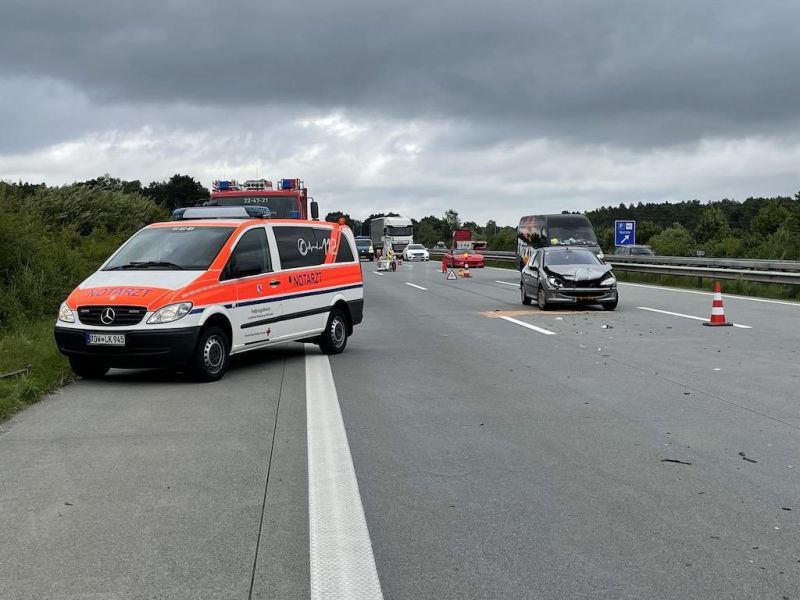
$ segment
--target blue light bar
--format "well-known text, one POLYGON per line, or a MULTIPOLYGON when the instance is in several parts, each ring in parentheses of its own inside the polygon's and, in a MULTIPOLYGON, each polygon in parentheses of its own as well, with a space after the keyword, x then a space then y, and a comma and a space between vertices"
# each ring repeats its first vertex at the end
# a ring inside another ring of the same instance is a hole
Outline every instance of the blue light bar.
POLYGON ((244 219, 267 218, 271 218, 271 212, 268 207, 256 206, 209 206, 205 207, 190 207, 175 210, 172 215, 174 220, 207 219, 244 219))
POLYGON ((300 219, 301 215, 300 211, 294 210, 290 210, 288 216, 291 219, 300 219))
POLYGON ((271 218, 271 212, 269 208, 265 206, 246 206, 245 209, 248 215, 252 218, 271 218))

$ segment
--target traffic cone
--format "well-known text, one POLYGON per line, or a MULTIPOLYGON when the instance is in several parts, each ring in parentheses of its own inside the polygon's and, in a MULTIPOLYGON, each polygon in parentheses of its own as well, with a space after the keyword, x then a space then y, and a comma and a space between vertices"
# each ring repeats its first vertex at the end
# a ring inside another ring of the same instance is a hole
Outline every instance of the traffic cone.
POLYGON ((465 278, 469 278, 471 277, 468 264, 465 260, 464 272, 464 276, 465 278))
POLYGON ((703 325, 708 326, 731 326, 734 324, 727 321, 724 313, 724 309, 721 291, 721 286, 719 282, 715 282, 713 299, 712 304, 712 309, 710 319, 708 322, 703 322, 703 325))
POLYGON ((442 261, 442 273, 446 273, 447 271, 447 263, 445 258, 443 258, 442 261))

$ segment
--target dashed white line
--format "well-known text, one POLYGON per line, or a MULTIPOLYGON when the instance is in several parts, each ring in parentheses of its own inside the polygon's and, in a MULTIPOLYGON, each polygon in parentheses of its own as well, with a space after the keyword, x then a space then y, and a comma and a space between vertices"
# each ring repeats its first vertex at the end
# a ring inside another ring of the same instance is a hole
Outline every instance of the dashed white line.
POLYGON ((532 330, 545 335, 556 335, 556 333, 552 331, 529 324, 511 317, 506 316, 502 316, 501 319, 502 319, 528 329, 532 330))
POLYGON ((519 288, 521 284, 517 283, 513 283, 496 280, 495 282, 497 283, 515 287, 515 288, 519 288))
POLYGON ((376 271, 372 271, 372 273, 377 274, 375 275, 383 276, 383 273, 376 271))
MULTIPOLYGON (((648 289, 653 289, 663 291, 683 293, 710 296, 714 293, 696 290, 689 290, 670 287, 642 284, 638 284, 626 282, 618 282, 618 285, 632 287, 636 287, 648 289)), ((795 302, 759 298, 739 295, 727 294, 723 294, 725 299, 731 298, 732 299, 789 306, 800 308, 800 302, 795 302)))
POLYGON ((428 291, 428 288, 423 287, 412 283, 406 282, 404 283, 407 285, 416 288, 423 291, 428 291))
POLYGON ((357 600, 382 600, 382 593, 345 428, 328 357, 319 353, 315 346, 306 343, 306 381, 310 555, 310 584, 312 600, 324 600, 338 598, 357 600))
MULTIPOLYGON (((657 309, 646 307, 640 306, 636 308, 643 310, 663 314, 685 318, 694 320, 703 321, 709 321, 709 319, 701 317, 674 312, 657 309)), ((743 325, 734 323, 733 326, 739 328, 748 329, 752 329, 752 326, 743 325)))

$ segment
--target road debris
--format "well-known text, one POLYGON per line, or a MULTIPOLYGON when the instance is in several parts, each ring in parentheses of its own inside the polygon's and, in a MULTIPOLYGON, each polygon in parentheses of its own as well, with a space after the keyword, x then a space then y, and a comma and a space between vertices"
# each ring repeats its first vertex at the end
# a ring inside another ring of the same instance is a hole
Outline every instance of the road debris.
POLYGON ((747 457, 744 452, 739 452, 738 455, 742 457, 743 460, 752 463, 756 463, 759 461, 747 457))
POLYGON ((685 465, 692 465, 692 463, 690 462, 683 461, 676 459, 661 459, 660 463, 661 462, 664 462, 680 464, 685 465))

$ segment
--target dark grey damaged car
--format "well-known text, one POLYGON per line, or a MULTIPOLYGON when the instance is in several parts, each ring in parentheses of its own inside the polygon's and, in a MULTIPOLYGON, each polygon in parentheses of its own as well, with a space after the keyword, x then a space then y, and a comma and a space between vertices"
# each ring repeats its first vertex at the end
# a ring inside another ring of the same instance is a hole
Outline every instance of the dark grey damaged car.
POLYGON ((610 266, 602 262, 591 250, 579 248, 552 246, 538 249, 522 270, 520 287, 522 303, 529 305, 534 298, 539 308, 543 310, 555 304, 575 305, 580 304, 598 304, 607 310, 614 310, 618 303, 617 283, 610 266))

